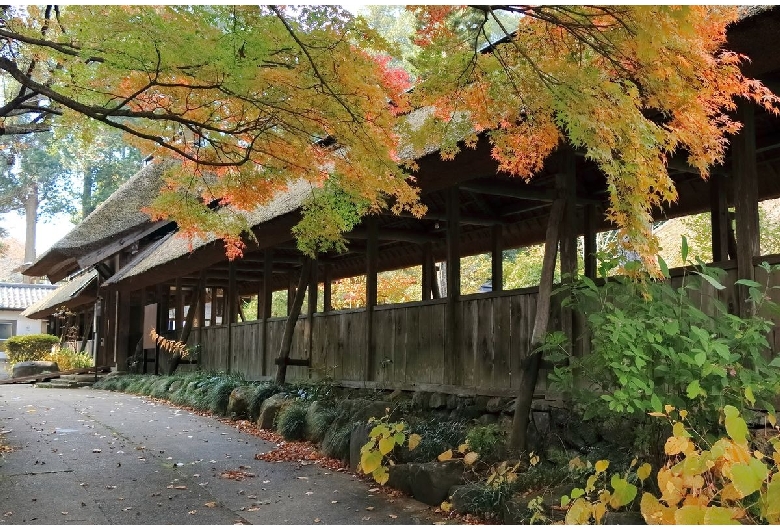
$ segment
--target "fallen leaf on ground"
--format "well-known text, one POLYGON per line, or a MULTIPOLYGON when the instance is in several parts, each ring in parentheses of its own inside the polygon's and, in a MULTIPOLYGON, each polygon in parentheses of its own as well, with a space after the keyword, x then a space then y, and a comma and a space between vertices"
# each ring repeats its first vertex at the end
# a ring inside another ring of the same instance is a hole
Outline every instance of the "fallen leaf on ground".
POLYGON ((320 518, 316 518, 315 517, 314 522, 317 523, 321 522, 320 518))
POLYGON ((255 477, 254 473, 237 470, 228 470, 224 471, 220 474, 220 478, 233 480, 240 481, 246 478, 250 478, 255 477))
POLYGON ((211 501, 204 503, 205 504, 203 505, 209 508, 214 508, 218 506, 218 503, 214 501, 211 501))
POLYGON ((373 511, 375 508, 373 506, 369 506, 365 508, 367 509, 365 510, 369 511, 373 511))
POLYGON ((392 519, 397 519, 398 516, 393 514, 389 514, 388 517, 390 517, 392 519))
POLYGON ((92 449, 92 453, 100 453, 103 451, 100 449, 92 449))
POLYGON ((167 486, 167 489, 173 489, 182 490, 186 490, 187 488, 186 486, 182 485, 174 485, 172 484, 167 486))
POLYGON ((188 512, 189 515, 193 515, 193 514, 197 513, 197 510, 192 510, 188 512))
POLYGON ((65 511, 62 511, 61 514, 64 515, 68 515, 69 512, 65 511))

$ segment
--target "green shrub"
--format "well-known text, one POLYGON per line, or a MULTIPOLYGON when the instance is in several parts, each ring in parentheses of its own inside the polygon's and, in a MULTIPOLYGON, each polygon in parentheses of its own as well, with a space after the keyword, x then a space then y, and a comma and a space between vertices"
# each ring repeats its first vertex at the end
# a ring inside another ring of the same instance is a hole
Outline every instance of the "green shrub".
POLYGON ((192 372, 185 375, 180 374, 173 376, 178 378, 181 382, 181 386, 176 391, 171 394, 169 398, 171 402, 177 405, 185 405, 189 404, 187 394, 190 383, 194 382, 203 377, 203 372, 192 372))
MULTIPOLYGON (((585 419, 593 418, 602 419, 614 415, 642 420, 649 412, 660 413, 666 403, 689 411, 689 421, 705 432, 716 425, 714 421, 725 406, 731 405, 742 411, 757 406, 773 412, 772 400, 780 386, 780 357, 769 362, 763 354, 770 348, 766 337, 774 324, 763 316, 779 308, 767 295, 768 287, 748 279, 736 282, 749 288, 749 302, 756 308, 756 316, 743 318, 729 313, 728 308, 713 297, 706 301, 706 312, 700 308, 702 296, 700 292, 703 281, 719 290, 723 271, 700 264, 695 276, 683 277, 681 286, 673 287, 669 281, 634 281, 627 278, 611 278, 601 287, 586 277, 576 284, 568 300, 585 318, 592 345, 590 353, 580 356, 563 353, 564 340, 560 334, 552 334, 544 347, 548 361, 565 364, 555 367, 550 377, 553 388, 573 393, 573 402, 582 405, 585 419)), ((780 267, 763 263, 762 267, 769 279, 780 267)), ((683 244, 683 261, 687 256, 687 245, 683 244)))
POLYGON ((217 382, 209 391, 207 396, 208 400, 208 410, 213 413, 221 415, 225 415, 226 413, 230 395, 235 388, 241 384, 238 381, 230 379, 224 379, 217 382))
POLYGON ((501 457, 501 454, 505 447, 505 442, 507 438, 506 434, 497 424, 493 424, 485 426, 474 427, 467 433, 467 442, 469 446, 469 450, 478 453, 482 460, 494 460, 501 457))
POLYGON ((335 424, 326 432, 322 442, 322 450, 327 456, 341 460, 347 460, 349 457, 349 449, 351 436, 354 425, 349 422, 341 425, 335 424))
POLYGON ((149 391, 151 396, 155 398, 162 399, 168 399, 168 389, 175 378, 172 376, 163 376, 163 377, 154 382, 150 387, 149 391))
POLYGON ((55 336, 46 334, 32 334, 34 335, 13 336, 7 339, 5 343, 9 370, 17 362, 44 360, 47 356, 51 354, 51 350, 54 345, 59 343, 59 338, 55 336))
POLYGON ((316 414, 314 414, 310 425, 309 426, 309 434, 313 442, 318 442, 322 441, 328 429, 333 423, 336 418, 337 414, 335 407, 327 407, 323 406, 318 408, 316 414))
POLYGON ((279 393, 280 387, 275 384, 265 384, 258 387, 258 389, 250 403, 248 413, 251 420, 256 421, 259 416, 261 407, 264 401, 275 394, 279 393))
POLYGON ((276 418, 277 430, 287 441, 299 441, 304 439, 305 435, 307 408, 303 402, 299 401, 295 401, 280 411, 276 418))

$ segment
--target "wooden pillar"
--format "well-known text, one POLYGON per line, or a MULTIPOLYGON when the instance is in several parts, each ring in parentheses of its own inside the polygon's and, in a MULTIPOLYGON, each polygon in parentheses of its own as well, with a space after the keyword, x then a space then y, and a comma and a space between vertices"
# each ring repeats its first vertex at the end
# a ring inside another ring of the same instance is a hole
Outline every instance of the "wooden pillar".
MULTIPOLYGON (((166 285, 158 285, 156 294, 157 300, 157 330, 158 334, 163 335, 168 331, 170 286, 166 285)), ((160 373, 160 348, 159 343, 155 344, 154 371, 155 375, 160 373)), ((147 373, 146 360, 144 356, 143 372, 147 373)))
POLYGON ((297 284, 296 279, 293 274, 290 274, 289 279, 288 287, 287 304, 287 311, 288 315, 290 314, 292 309, 296 292, 297 284))
MULTIPOLYGON (((558 196, 564 199, 565 204, 560 229, 560 258, 562 283, 567 284, 573 283, 577 274, 577 247, 576 206, 576 160, 574 151, 565 145, 559 152, 559 168, 556 177, 556 185, 558 196)), ((561 307, 561 328, 568 340, 569 344, 574 345, 575 338, 574 327, 574 311, 569 307, 561 307)))
POLYGON ((366 325, 367 329, 366 336, 366 354, 364 370, 365 377, 364 381, 373 381, 375 348, 374 339, 374 308, 377 302, 377 281, 378 259, 378 219, 374 216, 369 216, 366 221, 368 235, 367 244, 366 275, 366 325))
POLYGON ((491 277, 492 291, 503 291, 503 226, 500 224, 494 224, 491 230, 491 277))
POLYGON ((333 310, 332 301, 332 266, 328 263, 324 263, 322 269, 323 267, 323 312, 327 313, 333 310))
POLYGON ((433 294, 433 284, 435 281, 435 265, 432 252, 432 242, 425 242, 422 246, 422 282, 422 289, 421 300, 430 300, 433 294))
POLYGON ((199 286, 200 292, 199 296, 200 302, 198 309, 198 322, 197 343, 200 347, 202 352, 203 346, 203 340, 206 317, 206 309, 207 296, 206 298, 207 290, 206 286, 208 281, 207 270, 205 269, 201 271, 202 277, 202 281, 199 286))
MULTIPOLYGON (((746 101, 739 101, 737 115, 743 126, 732 142, 732 151, 734 186, 734 201, 736 213, 737 269, 738 279, 755 280, 755 272, 752 259, 760 253, 757 177, 754 106, 746 101)), ((739 314, 744 317, 752 314, 754 308, 747 301, 749 288, 741 285, 737 287, 739 314)))
MULTIPOLYGON (((313 317, 316 312, 317 307, 318 283, 318 269, 316 260, 314 260, 311 267, 309 284, 308 285, 308 302, 306 315, 306 319, 304 323, 304 342, 306 350, 306 356, 310 361, 312 358, 313 336, 313 317)), ((308 376, 311 377, 311 371, 308 376)))
POLYGON ((726 177, 720 174, 712 174, 709 180, 711 215, 712 241, 712 256, 713 262, 719 262, 726 261, 728 257, 730 222, 730 218, 728 210, 727 198, 726 177))
POLYGON ((584 208, 584 275, 589 278, 595 279, 598 273, 597 260, 597 235, 596 226, 597 222, 596 207, 594 204, 587 204, 584 208))
POLYGON ((116 291, 117 303, 116 347, 114 359, 118 370, 126 371, 129 351, 129 343, 131 316, 131 308, 132 292, 120 292, 116 291))
POLYGON ((267 322, 271 315, 272 293, 273 253, 273 249, 265 249, 264 254, 262 284, 258 300, 258 307, 259 317, 262 321, 261 328, 261 355, 262 369, 261 373, 265 376, 270 374, 267 368, 267 362, 269 346, 268 343, 268 327, 267 322))
POLYGON ((228 291, 226 299, 226 311, 228 331, 228 355, 227 357, 228 365, 225 370, 229 373, 232 369, 234 356, 233 345, 232 328, 236 321, 237 309, 237 295, 236 272, 236 266, 235 261, 230 261, 229 266, 228 287, 228 291))
POLYGON ((176 278, 174 289, 174 298, 175 302, 174 309, 174 321, 175 319, 174 329, 177 336, 181 333, 182 324, 184 317, 184 300, 182 283, 181 278, 176 278))
POLYGON ((453 187, 446 192, 447 238, 447 302, 445 322, 445 336, 446 367, 449 372, 448 383, 454 385, 462 385, 464 365, 462 361, 462 354, 460 316, 460 228, 459 224, 460 214, 460 199, 458 187, 453 187))

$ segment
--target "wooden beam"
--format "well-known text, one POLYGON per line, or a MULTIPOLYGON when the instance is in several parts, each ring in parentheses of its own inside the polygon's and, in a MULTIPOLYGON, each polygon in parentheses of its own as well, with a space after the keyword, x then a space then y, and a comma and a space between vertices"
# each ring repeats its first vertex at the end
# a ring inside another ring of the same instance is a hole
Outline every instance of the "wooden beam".
POLYGON ((286 368, 290 360, 289 357, 294 329, 302 306, 307 284, 309 283, 312 261, 308 258, 304 258, 298 283, 295 292, 293 305, 286 321, 284 332, 277 357, 278 368, 275 380, 278 385, 284 385, 286 378, 286 368))
POLYGON ((503 291, 503 225, 493 225, 491 233, 491 286, 492 291, 503 291))
MULTIPOLYGON (((441 237, 435 234, 429 234, 407 230, 393 229, 388 229, 382 228, 378 234, 378 239, 385 241, 401 241, 415 243, 422 243, 434 241, 440 241, 441 237)), ((354 229, 343 236, 348 239, 369 239, 369 231, 366 229, 354 229)))
POLYGON ((366 317, 367 321, 366 332, 366 355, 364 369, 364 380, 367 381, 373 380, 374 360, 375 353, 374 334, 374 309, 377 303, 377 280, 378 258, 378 220, 376 216, 369 216, 365 222, 368 232, 366 266, 366 317))
MULTIPOLYGON (((503 222, 501 218, 497 217, 468 215, 464 215, 459 218, 460 224, 466 225, 489 226, 503 222)), ((396 214, 389 212, 380 213, 379 215, 406 218, 440 221, 447 221, 447 214, 430 210, 425 214, 419 218, 408 212, 403 212, 396 214)))
POLYGON ((450 355, 445 364, 449 369, 448 383, 456 385, 462 384, 463 378, 462 370, 458 368, 462 366, 461 361, 463 350, 461 342, 460 315, 460 234, 459 226, 460 208, 459 191, 456 186, 446 191, 447 223, 447 301, 445 323, 445 350, 450 355))
POLYGON ((171 223, 170 221, 160 221, 148 225, 123 236, 113 240, 103 245, 98 249, 92 252, 79 257, 76 261, 80 269, 85 269, 118 253, 123 250, 131 244, 140 240, 146 236, 171 223))
MULTIPOLYGON (((476 193, 498 196, 529 200, 534 200, 551 203, 558 196, 554 190, 532 189, 506 183, 502 183, 486 181, 471 181, 460 186, 462 189, 476 193)), ((575 203, 586 204, 602 204, 601 200, 589 197, 578 197, 575 192, 574 199, 575 203)))
MULTIPOLYGON (((734 201, 736 213, 737 263, 737 275, 739 279, 755 280, 755 271, 753 265, 753 259, 760 251, 758 205, 758 180, 756 160, 755 127, 754 106, 742 99, 738 104, 737 118, 744 125, 732 142, 732 153, 734 184, 734 201)), ((748 316, 753 313, 754 307, 748 301, 748 287, 740 285, 738 289, 738 304, 740 316, 748 316)))

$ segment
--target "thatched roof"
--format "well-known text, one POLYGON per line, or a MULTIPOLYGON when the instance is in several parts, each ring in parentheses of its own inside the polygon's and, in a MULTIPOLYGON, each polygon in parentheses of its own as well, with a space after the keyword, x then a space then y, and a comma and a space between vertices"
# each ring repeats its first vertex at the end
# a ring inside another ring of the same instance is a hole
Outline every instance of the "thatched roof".
POLYGON ((97 295, 97 280, 98 276, 97 272, 93 269, 77 275, 73 278, 60 286, 47 297, 43 298, 35 304, 27 308, 21 315, 28 318, 39 319, 45 318, 52 314, 58 307, 65 306, 69 308, 74 308, 94 301, 97 295))
MULTIPOLYGON (((209 244, 216 242, 218 238, 213 235, 203 238, 195 238, 191 241, 177 233, 172 233, 138 254, 135 258, 117 273, 106 281, 103 285, 110 285, 129 280, 133 277, 187 255, 209 244)), ((301 207, 305 199, 311 196, 312 186, 308 181, 300 180, 288 184, 287 191, 278 194, 267 204, 257 208, 246 216, 250 226, 256 226, 296 210, 301 207)), ((264 245, 259 241, 260 247, 264 245)))
POLYGON ((163 186, 162 173, 171 166, 172 162, 165 161, 150 164, 136 173, 82 221, 24 271, 24 275, 33 276, 55 275, 54 281, 93 264, 80 262, 81 258, 99 249, 108 243, 128 235, 142 227, 152 224, 149 216, 140 210, 150 205, 163 186))

